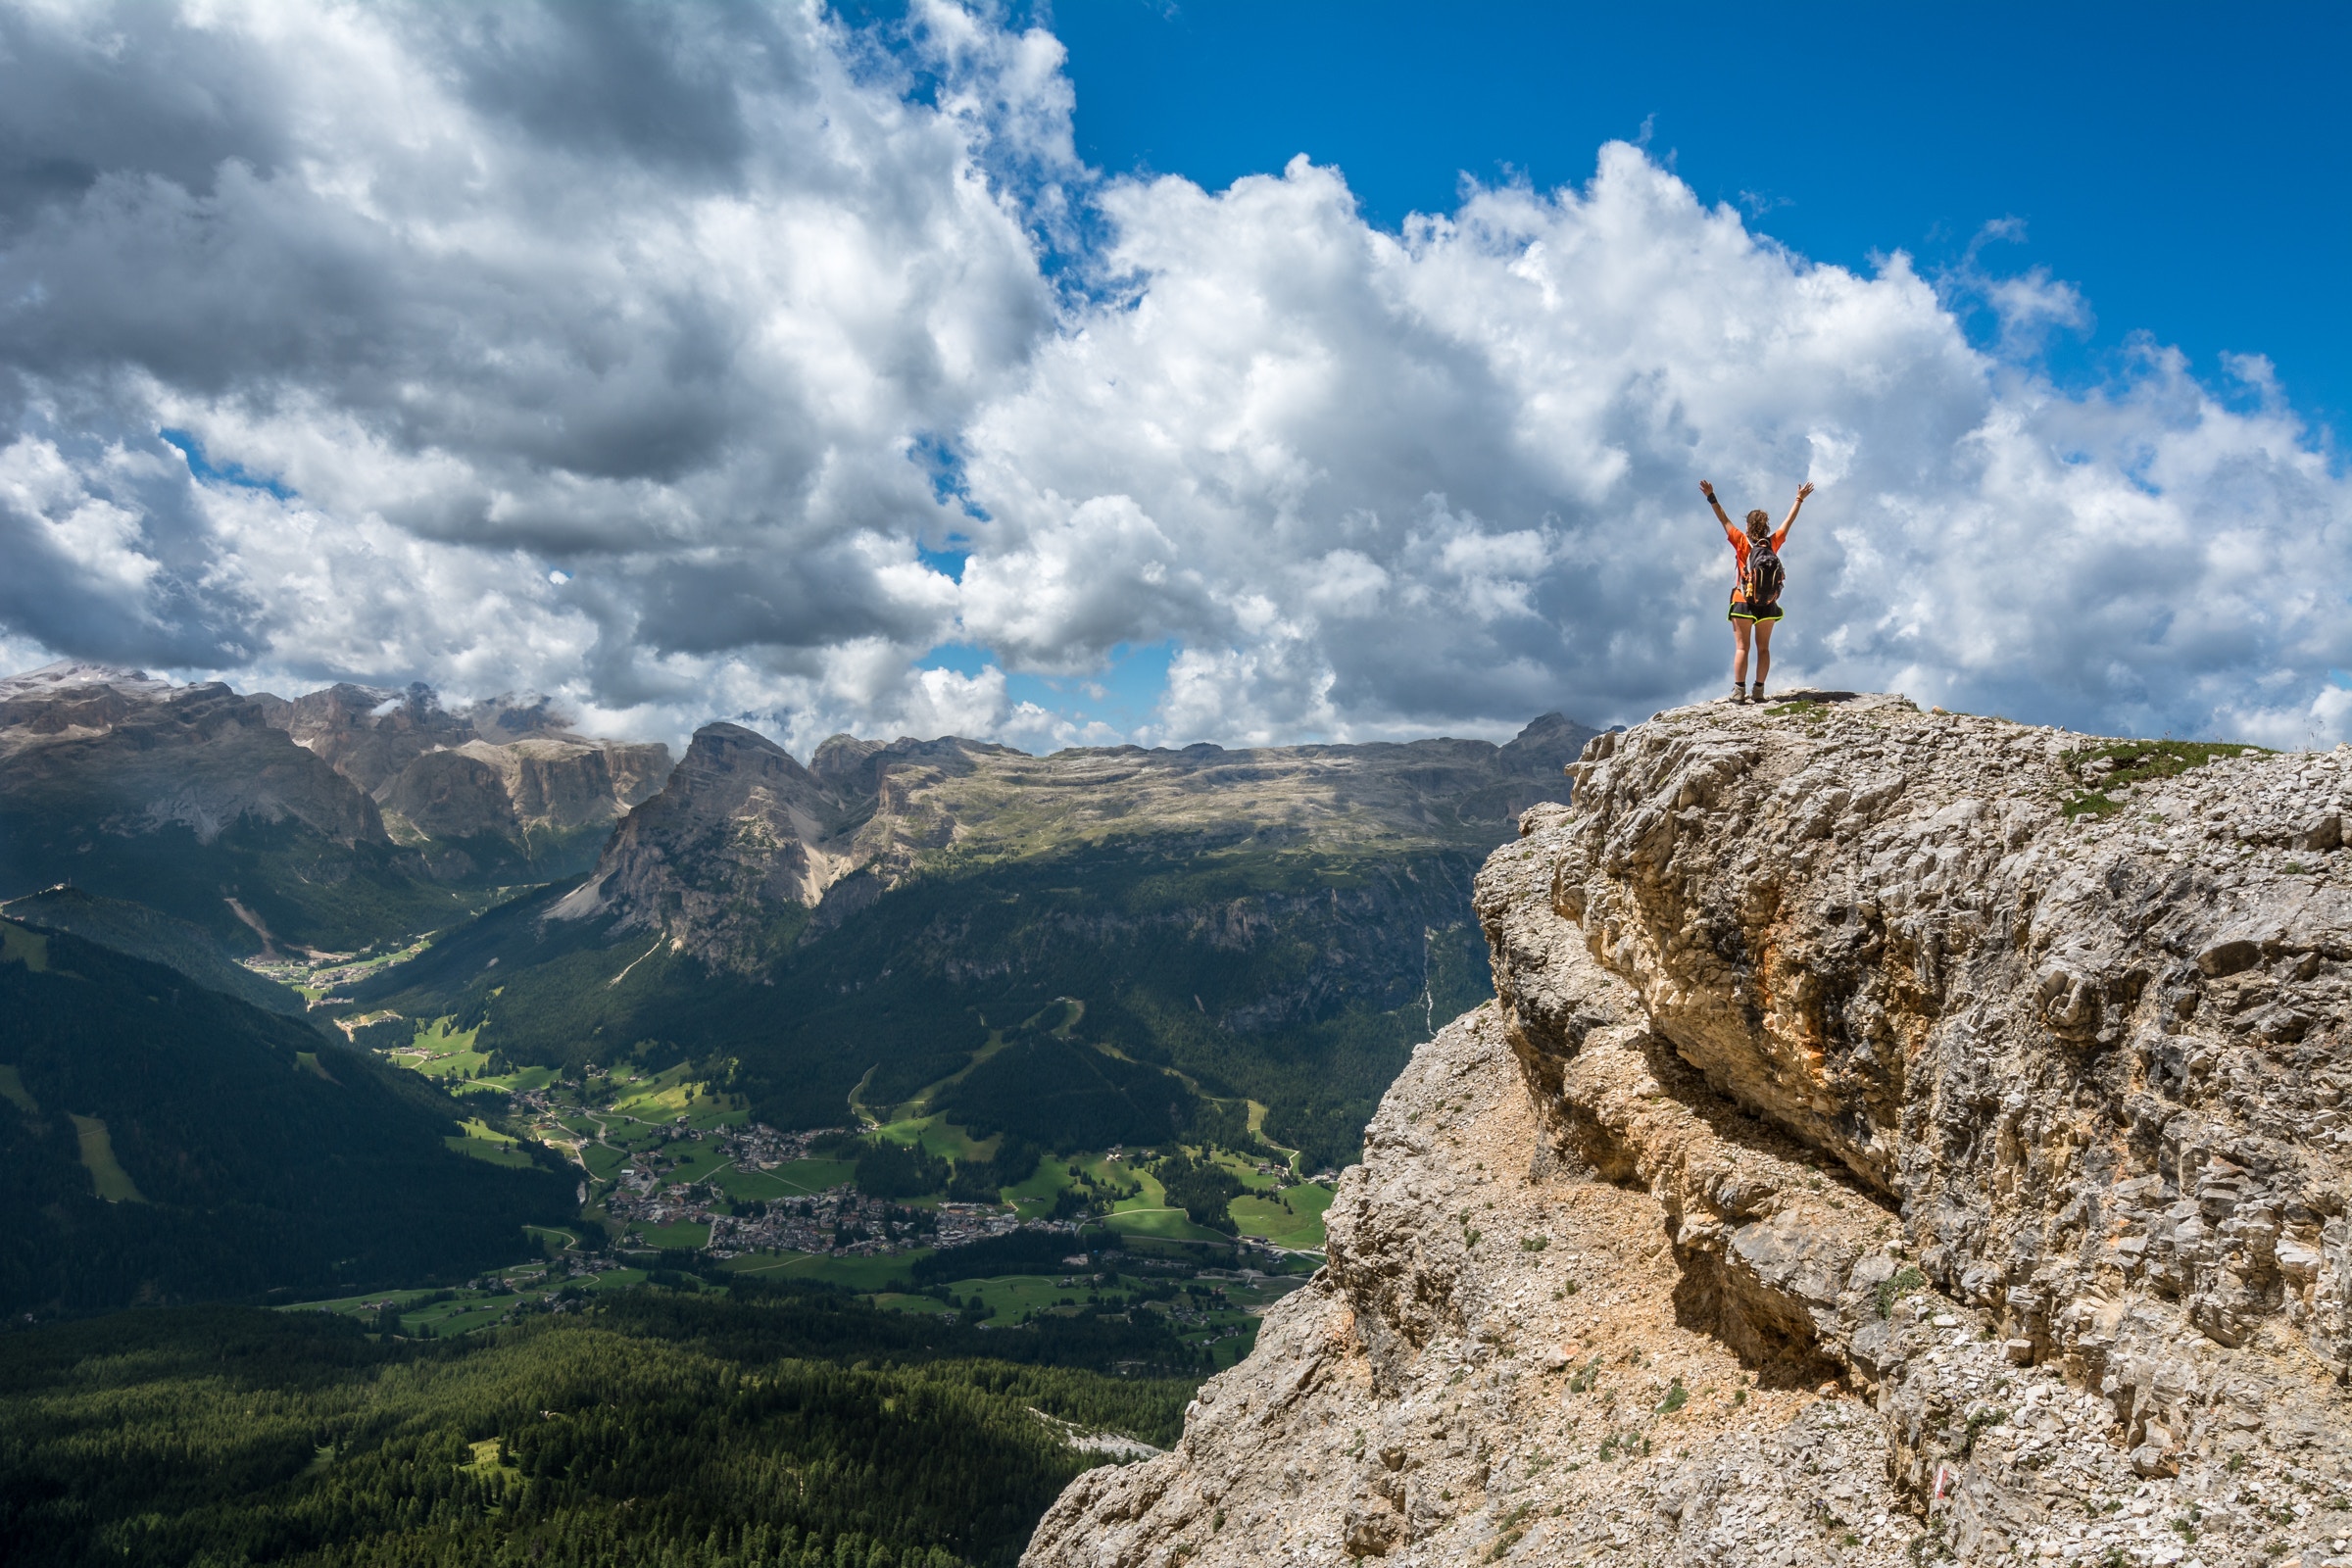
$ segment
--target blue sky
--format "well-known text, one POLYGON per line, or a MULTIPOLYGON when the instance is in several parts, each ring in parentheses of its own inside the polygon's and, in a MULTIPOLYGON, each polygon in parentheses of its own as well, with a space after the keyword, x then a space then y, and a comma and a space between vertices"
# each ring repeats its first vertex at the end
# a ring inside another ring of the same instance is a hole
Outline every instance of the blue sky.
POLYGON ((1728 674, 1725 545, 1695 499, 1709 477, 1744 509, 1819 484, 1795 539, 1775 681, 1875 689, 2105 733, 2223 735, 2286 744, 2352 735, 2351 545, 2345 246, 2344 7, 1438 6, 1289 0, 927 0, 290 8, 270 0, 0 0, 0 663, 90 658, 288 691, 338 680, 549 693, 598 732, 678 738, 710 717, 756 723, 804 753, 825 736, 964 733, 1025 747, 1505 735, 1551 708, 1602 724, 1719 692, 1728 674))
MULTIPOLYGON (((2340 303, 2352 219, 2329 195, 2352 170, 2352 118, 2339 109, 2341 63, 2352 56, 2352 7, 1985 4, 1966 13, 1865 4, 1593 6, 1467 0, 1442 6, 1376 0, 1068 0, 1011 9, 1014 22, 1049 27, 1067 49, 1078 156, 1104 174, 1179 174, 1212 190, 1280 170, 1298 153, 1342 171, 1366 221, 1394 231, 1410 214, 1452 212, 1467 181, 1550 188, 1585 181, 1603 141, 1636 140, 1693 188, 1805 257, 1868 272, 1897 249, 1937 284, 1975 341, 1994 346, 2002 325, 1982 285, 2037 271, 2076 289, 2082 312, 2039 336, 2034 361, 2061 386, 2097 387, 2119 374, 2127 345, 2151 339, 2186 353, 2190 371, 2241 404, 2260 395, 2217 373, 2225 354, 2265 356, 2285 397, 2327 445, 2352 407, 2352 315, 2340 303)), ((1088 701, 1075 683, 1012 674, 1011 698, 1127 730, 1149 715, 1170 645, 1111 664, 1116 705, 1088 701)), ((969 674, 987 662, 983 650, 955 645, 934 662, 969 674)), ((844 14, 880 20, 903 8, 859 5, 844 14)))
POLYGON ((1603 140, 1643 138, 1705 200, 1739 204, 1757 227, 1816 260, 1865 268, 1874 254, 1905 249, 1929 271, 1959 270, 1985 224, 2018 220, 2023 238, 1982 246, 1978 264, 1999 274, 2040 266, 2081 288, 2096 319, 2087 337, 2052 344, 2057 363, 2079 371, 2139 330, 2180 347, 2209 374, 2222 351, 2269 355, 2295 405, 2343 431, 2351 405, 2352 114, 2346 108, 2352 7, 2335 4, 1704 4, 1593 5, 1355 0, 1063 0, 1049 22, 1069 50, 1080 154, 1102 169, 1181 173, 1214 189, 1303 153, 1343 168, 1369 220, 1392 228, 1409 212, 1449 212, 1461 177, 1581 183, 1603 140))

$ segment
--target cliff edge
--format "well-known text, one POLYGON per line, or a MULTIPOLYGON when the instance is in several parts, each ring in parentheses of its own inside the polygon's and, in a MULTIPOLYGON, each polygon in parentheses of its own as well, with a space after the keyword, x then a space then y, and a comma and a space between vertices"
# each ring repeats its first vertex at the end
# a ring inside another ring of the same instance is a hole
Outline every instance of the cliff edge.
POLYGON ((1041 1568, 1287 1562, 1841 1562, 2352 1563, 2352 860, 2340 849, 2352 756, 2108 740, 1917 709, 1899 698, 1804 693, 1778 706, 1685 709, 1585 748, 1573 808, 1536 806, 1479 879, 1498 999, 1441 1031, 1391 1089, 1329 1216, 1329 1266, 1270 1313, 1253 1355, 1204 1387, 1171 1454, 1080 1476, 1041 1523, 1024 1562, 1041 1568))

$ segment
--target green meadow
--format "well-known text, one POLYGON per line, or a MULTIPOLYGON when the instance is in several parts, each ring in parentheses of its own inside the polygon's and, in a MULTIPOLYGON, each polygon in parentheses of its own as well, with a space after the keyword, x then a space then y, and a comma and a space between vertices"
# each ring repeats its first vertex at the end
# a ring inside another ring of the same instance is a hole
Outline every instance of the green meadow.
POLYGON ((92 1176, 97 1197, 111 1202, 147 1202, 132 1179, 116 1160, 106 1123, 100 1118, 72 1114, 71 1119, 77 1134, 80 1161, 92 1176))
POLYGON ((1324 1216, 1335 1196, 1333 1189, 1319 1184, 1304 1184, 1289 1188, 1278 1198, 1247 1194, 1232 1200, 1228 1209, 1243 1235, 1259 1238, 1276 1247, 1296 1250, 1320 1250, 1325 1245, 1324 1216))

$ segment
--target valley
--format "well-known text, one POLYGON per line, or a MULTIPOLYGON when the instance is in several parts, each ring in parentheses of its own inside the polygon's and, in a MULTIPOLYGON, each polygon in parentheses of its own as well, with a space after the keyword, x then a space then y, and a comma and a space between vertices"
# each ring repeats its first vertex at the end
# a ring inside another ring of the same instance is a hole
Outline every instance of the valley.
MULTIPOLYGON (((1027 1171, 1003 1169, 1009 1134, 979 1138, 931 1107, 969 1068, 888 1107, 850 1102, 858 1125, 786 1132, 751 1120, 747 1105, 677 1065, 656 1071, 626 1062, 568 1075, 542 1065, 496 1072, 469 1031, 443 1016, 379 1053, 387 1062, 446 1085, 471 1112, 448 1147, 493 1164, 527 1164, 530 1143, 571 1163, 579 1180, 580 1215, 566 1226, 535 1231, 548 1258, 491 1272, 457 1290, 414 1288, 298 1304, 360 1317, 383 1331, 420 1339, 462 1333, 654 1277, 680 1289, 716 1290, 738 1278, 817 1283, 852 1291, 876 1305, 1006 1328, 1078 1311, 1166 1325, 1180 1345, 1220 1366, 1247 1352, 1258 1313, 1317 1265, 1337 1172, 1303 1173, 1297 1153, 1253 1138, 1246 1149, 1178 1145, 1189 1185, 1209 1193, 1198 1217, 1170 1197, 1152 1151, 1084 1150, 1049 1158, 1032 1149, 1027 1171), (1006 1265, 941 1274, 968 1250, 1006 1265)), ((1065 1000, 1027 1023, 1066 1039, 1083 1019, 1084 1007, 1065 1000)), ((1235 1103, 1222 1126, 1248 1131, 1263 1120, 1264 1106, 1235 1103)), ((978 1058, 1001 1056, 1006 1040, 996 1031, 978 1058)))
POLYGON ((1470 890, 1476 867, 1593 732, 1551 714, 1511 742, 1023 754, 968 740, 827 741, 806 765, 750 729, 710 724, 684 752, 581 737, 545 703, 510 698, 449 710, 432 693, 341 686, 289 701, 79 665, 0 680, 0 1000, 42 1023, 0 1044, 0 1142, 27 1177, 1 1205, 0 1289, 24 1333, 0 1338, 0 1414, 24 1435, 0 1478, 0 1529, 81 1561, 595 1561, 1009 1564, 1067 1477, 1163 1448, 1194 1387, 1250 1354, 1262 1321, 1323 1265, 1326 1213, 1376 1102, 1418 1040, 1492 993, 1470 890), (115 1387, 156 1411, 123 1429, 119 1489, 78 1458, 115 1387), (234 1431, 234 1401, 276 1414, 234 1431))

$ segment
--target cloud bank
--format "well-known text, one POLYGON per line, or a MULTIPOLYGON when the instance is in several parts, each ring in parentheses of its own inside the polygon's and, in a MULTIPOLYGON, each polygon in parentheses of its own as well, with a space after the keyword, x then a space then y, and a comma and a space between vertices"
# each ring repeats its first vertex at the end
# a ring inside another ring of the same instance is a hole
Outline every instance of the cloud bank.
POLYGON ((743 717, 804 749, 830 731, 991 734, 1022 745, 1504 732, 1544 709, 1620 720, 1723 685, 1729 557, 1695 485, 1779 513, 1802 478, 1820 485, 1794 535, 1776 680, 1906 690, 1922 701, 2106 730, 2332 741, 2352 724, 2340 561, 2352 491, 2254 358, 2210 386, 2153 340, 2105 385, 2059 388, 2035 357, 2088 306, 2048 278, 1923 280, 1898 254, 1869 275, 1809 264, 1619 143, 1579 189, 1485 188, 1392 234, 1362 222, 1340 172, 1301 161, 1220 191, 1091 172, 1071 154, 1072 94, 1054 39, 933 0, 893 32, 851 31, 818 8, 0 5, 0 656, 102 658, 287 688, 341 677, 553 692, 601 728, 673 735, 710 716, 743 717), (1088 720, 1080 683, 1143 644, 1176 648, 1156 712, 1127 733, 1088 720), (2002 322, 1989 347, 1963 333, 1955 288, 2002 322), (934 656, 946 644, 984 651, 976 672, 934 656))

